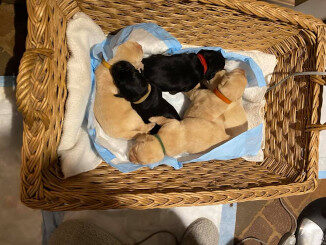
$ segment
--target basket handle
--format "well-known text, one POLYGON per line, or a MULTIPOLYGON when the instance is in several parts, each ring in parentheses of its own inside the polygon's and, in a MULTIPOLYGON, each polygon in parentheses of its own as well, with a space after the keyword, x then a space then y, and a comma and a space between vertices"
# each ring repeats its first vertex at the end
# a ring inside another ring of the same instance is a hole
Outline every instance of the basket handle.
POLYGON ((53 50, 48 49, 44 48, 32 48, 25 51, 20 63, 19 69, 19 73, 17 78, 16 99, 17 106, 18 110, 22 113, 25 125, 26 124, 31 128, 35 121, 41 121, 47 130, 48 129, 50 122, 49 118, 45 112, 49 109, 45 94, 47 90, 47 87, 49 80, 48 74, 46 74, 46 70, 48 65, 52 58, 53 50))
POLYGON ((313 131, 319 131, 326 130, 326 123, 322 124, 317 124, 307 125, 306 131, 310 132, 313 131))
MULTIPOLYGON (((306 130, 308 132, 315 131, 319 131, 326 130, 326 123, 322 124, 313 124, 307 125, 306 130)), ((317 84, 321 85, 322 86, 326 86, 326 81, 321 78, 322 77, 313 76, 311 80, 317 84)))

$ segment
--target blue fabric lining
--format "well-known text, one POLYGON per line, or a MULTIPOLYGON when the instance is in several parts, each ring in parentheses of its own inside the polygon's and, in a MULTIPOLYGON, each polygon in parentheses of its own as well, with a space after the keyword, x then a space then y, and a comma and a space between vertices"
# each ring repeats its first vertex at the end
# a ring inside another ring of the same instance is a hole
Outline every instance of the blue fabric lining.
POLYGON ((164 41, 164 42, 168 48, 166 52, 171 54, 175 51, 179 50, 183 47, 177 40, 166 31, 164 29, 153 23, 142 23, 126 27, 121 30, 115 35, 108 35, 107 39, 100 44, 96 48, 98 54, 99 50, 103 54, 103 58, 107 61, 113 58, 113 49, 128 40, 128 38, 132 31, 136 29, 143 29, 147 31, 157 38, 164 41))

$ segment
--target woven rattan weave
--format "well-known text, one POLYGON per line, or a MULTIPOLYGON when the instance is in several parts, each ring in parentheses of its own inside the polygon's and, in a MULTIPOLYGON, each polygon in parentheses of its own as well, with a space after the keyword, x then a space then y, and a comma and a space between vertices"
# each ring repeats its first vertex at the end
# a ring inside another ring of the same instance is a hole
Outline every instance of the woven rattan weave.
POLYGON ((108 33, 132 24, 144 22, 154 22, 166 29, 182 43, 207 46, 219 46, 226 49, 247 50, 259 50, 277 55, 278 63, 272 78, 272 85, 290 73, 302 71, 322 71, 325 67, 326 27, 319 19, 260 1, 246 0, 160 0, 156 1, 146 0, 28 0, 28 35, 26 43, 26 51, 21 61, 17 85, 17 105, 24 118, 21 176, 21 199, 28 207, 50 210, 67 210, 125 208, 141 209, 196 205, 204 205, 274 198, 291 195, 297 195, 312 191, 317 187, 319 130, 325 128, 319 124, 321 85, 325 83, 320 76, 307 76, 292 78, 267 94, 265 141, 265 160, 261 163, 250 162, 240 159, 229 161, 215 161, 187 164, 178 171, 166 166, 160 166, 152 170, 144 169, 131 173, 123 174, 104 163, 94 170, 68 179, 63 179, 60 170, 60 163, 56 152, 62 131, 67 93, 66 83, 67 65, 69 54, 66 38, 67 21, 77 12, 81 11, 87 14, 108 33))

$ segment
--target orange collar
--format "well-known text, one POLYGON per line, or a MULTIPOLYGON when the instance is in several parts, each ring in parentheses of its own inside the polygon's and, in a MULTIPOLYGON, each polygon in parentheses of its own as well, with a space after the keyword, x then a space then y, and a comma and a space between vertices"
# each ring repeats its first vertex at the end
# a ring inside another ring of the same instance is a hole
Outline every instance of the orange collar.
POLYGON ((204 69, 204 75, 206 73, 207 69, 207 64, 205 59, 203 55, 201 54, 197 54, 197 56, 199 59, 204 69))
POLYGON ((214 89, 213 91, 217 97, 221 99, 221 100, 227 104, 231 104, 233 102, 230 100, 221 93, 218 89, 218 88, 214 89))

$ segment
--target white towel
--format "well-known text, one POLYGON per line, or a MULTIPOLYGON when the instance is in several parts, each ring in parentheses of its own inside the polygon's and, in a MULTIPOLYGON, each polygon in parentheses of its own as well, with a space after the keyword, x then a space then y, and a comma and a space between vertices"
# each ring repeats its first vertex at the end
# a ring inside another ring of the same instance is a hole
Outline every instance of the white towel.
POLYGON ((92 149, 89 137, 83 125, 83 121, 88 100, 91 88, 90 57, 90 47, 98 43, 103 41, 106 37, 100 27, 94 23, 92 19, 83 13, 76 13, 72 19, 68 24, 66 33, 68 45, 71 52, 71 56, 68 62, 67 69, 68 70, 67 81, 68 96, 66 104, 66 108, 63 127, 63 131, 58 150, 58 155, 60 156, 62 169, 65 177, 69 177, 74 175, 94 169, 100 164, 102 160, 92 149))

